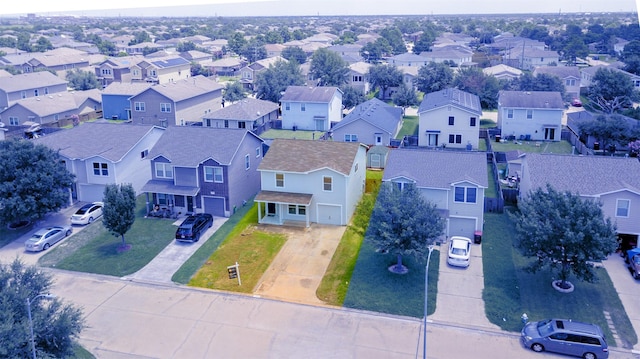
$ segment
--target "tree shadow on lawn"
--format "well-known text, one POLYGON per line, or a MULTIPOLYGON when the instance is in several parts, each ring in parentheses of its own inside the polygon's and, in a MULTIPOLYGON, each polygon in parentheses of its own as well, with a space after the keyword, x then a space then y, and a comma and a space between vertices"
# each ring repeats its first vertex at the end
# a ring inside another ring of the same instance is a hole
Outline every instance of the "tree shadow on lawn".
MULTIPOLYGON (((403 256, 403 263, 409 270, 408 274, 400 275, 392 273, 387 268, 397 262, 396 256, 392 254, 384 254, 376 252, 372 243, 365 239, 362 245, 343 305, 344 307, 419 318, 424 317, 424 301, 425 261, 421 262, 409 256, 403 256)), ((439 251, 435 249, 431 256, 429 276, 429 293, 428 314, 433 314, 435 310, 439 261, 439 251)))

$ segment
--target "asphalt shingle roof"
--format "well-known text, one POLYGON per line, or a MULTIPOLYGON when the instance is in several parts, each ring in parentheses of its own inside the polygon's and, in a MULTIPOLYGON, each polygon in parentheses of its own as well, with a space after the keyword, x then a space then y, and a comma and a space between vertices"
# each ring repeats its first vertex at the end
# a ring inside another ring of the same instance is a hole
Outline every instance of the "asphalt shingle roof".
POLYGON ((630 158, 599 156, 583 156, 540 154, 531 153, 525 155, 526 166, 532 188, 545 188, 547 183, 551 184, 556 190, 577 193, 588 196, 601 194, 620 190, 625 188, 640 193, 640 164, 637 158, 630 158))
POLYGON ((275 139, 272 143, 261 163, 258 170, 292 172, 305 173, 324 168, 332 169, 342 174, 347 175, 351 172, 351 168, 361 144, 353 143, 326 141, 303 140, 285 139, 275 139))
POLYGON ((402 120, 402 109, 398 107, 392 106, 385 103, 377 98, 373 98, 357 106, 337 124, 333 128, 333 130, 338 129, 356 121, 361 120, 367 122, 376 127, 388 133, 394 134, 399 122, 402 120))
POLYGON ((383 180, 387 181, 399 177, 404 177, 415 181, 417 187, 448 189, 454 183, 468 181, 488 188, 487 161, 485 152, 471 152, 424 150, 392 149, 389 154, 384 171, 383 180))
POLYGON ((258 99, 246 98, 245 99, 210 113, 205 116, 205 118, 216 119, 243 120, 255 120, 263 116, 279 109, 279 105, 272 102, 258 99))
POLYGON ((500 91, 498 103, 500 107, 536 109, 559 109, 564 110, 564 104, 560 92, 554 91, 500 91))
POLYGON ((201 75, 197 75, 189 78, 177 81, 155 85, 149 89, 155 91, 172 100, 177 102, 222 89, 222 85, 201 75))
POLYGON ((6 77, 0 77, 0 88, 6 92, 13 92, 36 88, 42 88, 50 86, 65 84, 68 83, 57 76, 47 71, 40 71, 29 73, 19 74, 6 77))
POLYGON ((470 93, 453 88, 449 88, 443 90, 429 93, 425 95, 420 105, 418 112, 419 113, 449 105, 456 105, 468 111, 478 113, 482 111, 479 98, 478 96, 470 93))
POLYGON ((323 86, 316 87, 296 86, 288 86, 280 101, 299 102, 307 102, 326 103, 330 102, 334 95, 339 90, 337 87, 323 86))
POLYGON ((71 159, 83 159, 95 156, 100 156, 113 162, 117 162, 121 160, 133 146, 137 143, 148 133, 152 130, 153 126, 149 125, 109 124, 110 123, 85 123, 71 129, 59 131, 32 140, 36 143, 42 144, 54 150, 59 150, 62 155, 71 159))

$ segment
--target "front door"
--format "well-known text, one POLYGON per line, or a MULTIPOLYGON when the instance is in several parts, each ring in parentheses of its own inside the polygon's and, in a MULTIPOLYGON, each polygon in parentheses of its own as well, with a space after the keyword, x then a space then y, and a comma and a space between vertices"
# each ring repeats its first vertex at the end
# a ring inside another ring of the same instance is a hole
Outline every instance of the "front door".
POLYGON ((267 215, 270 216, 275 216, 276 212, 276 204, 271 202, 268 202, 267 205, 267 215))
POLYGON ((194 209, 193 204, 193 197, 191 196, 187 196, 187 211, 189 212, 193 212, 194 209))

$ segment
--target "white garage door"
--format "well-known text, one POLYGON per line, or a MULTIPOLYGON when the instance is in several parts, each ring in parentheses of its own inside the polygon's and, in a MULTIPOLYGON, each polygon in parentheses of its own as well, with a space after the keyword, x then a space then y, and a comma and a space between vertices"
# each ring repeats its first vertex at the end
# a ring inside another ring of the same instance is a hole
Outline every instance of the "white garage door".
POLYGON ((104 195, 105 185, 86 185, 82 184, 78 186, 78 201, 89 202, 103 201, 104 195))
POLYGON ((450 217, 449 222, 449 236, 463 236, 469 238, 473 240, 474 236, 475 226, 475 219, 463 218, 450 217))
POLYGON ((225 217, 225 202, 224 198, 220 197, 204 197, 204 212, 216 216, 221 217, 225 217))
POLYGON ((340 225, 342 224, 341 217, 341 206, 333 205, 318 205, 318 223, 323 224, 327 224, 340 225))

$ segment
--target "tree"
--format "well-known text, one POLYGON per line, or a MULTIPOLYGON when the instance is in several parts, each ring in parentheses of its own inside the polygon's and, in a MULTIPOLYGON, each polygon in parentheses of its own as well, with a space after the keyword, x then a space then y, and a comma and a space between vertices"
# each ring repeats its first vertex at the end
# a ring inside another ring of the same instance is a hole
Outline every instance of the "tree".
POLYGON ((566 281, 571 273, 581 280, 593 283, 596 279, 593 263, 603 260, 617 248, 615 227, 609 218, 605 219, 599 201, 585 199, 568 191, 562 192, 547 185, 546 190, 539 187, 518 204, 519 212, 510 215, 515 220, 518 242, 517 246, 524 256, 535 258, 527 270, 534 272, 547 268, 558 274, 560 288, 567 289, 572 286, 566 281))
POLYGON ((428 254, 428 246, 444 233, 444 220, 439 214, 434 204, 427 202, 414 184, 405 184, 401 190, 397 185, 389 183, 382 183, 372 214, 367 235, 380 251, 392 253, 397 256, 397 263, 389 269, 395 273, 406 273, 407 269, 402 263, 402 256, 412 255, 421 260, 425 260, 428 254))
POLYGON ((347 75, 349 71, 347 63, 341 58, 339 54, 326 48, 320 48, 314 52, 311 58, 311 63, 309 72, 313 79, 318 79, 318 86, 334 86, 338 87, 347 83, 347 75))
POLYGON ((247 45, 247 41, 244 37, 241 32, 236 32, 228 39, 228 43, 227 47, 233 52, 237 54, 241 54, 241 49, 245 47, 247 45))
POLYGON ((282 57, 288 60, 289 61, 295 61, 299 64, 302 64, 306 62, 307 58, 307 56, 303 49, 298 46, 289 46, 291 47, 286 47, 282 52, 282 57))
POLYGON ((398 68, 392 65, 385 64, 383 65, 375 65, 369 68, 368 73, 369 82, 374 91, 379 88, 381 90, 378 97, 384 99, 388 98, 388 89, 391 87, 396 87, 401 85, 403 80, 403 74, 398 68))
POLYGON ((392 99, 395 105, 402 107, 404 115, 406 107, 416 106, 419 105, 419 102, 417 94, 413 86, 408 86, 403 83, 397 92, 393 94, 392 99))
POLYGON ((555 91, 560 92, 563 97, 566 91, 565 87, 561 79, 557 76, 545 73, 541 73, 534 76, 529 72, 528 72, 509 82, 507 87, 515 91, 555 91))
POLYGON ((417 90, 427 93, 439 91, 451 86, 454 76, 453 70, 447 65, 443 63, 430 62, 424 66, 420 67, 416 81, 417 90))
POLYGON ((243 99, 247 97, 247 95, 241 83, 237 81, 235 82, 230 82, 225 86, 223 98, 224 100, 232 103, 243 99))
POLYGON ((392 54, 393 49, 389 43, 385 38, 381 37, 372 42, 368 42, 360 51, 361 56, 364 58, 367 63, 377 63, 382 60, 383 57, 392 54))
POLYGON ((357 89, 352 86, 345 86, 341 88, 342 92, 343 92, 342 101, 344 108, 349 109, 355 107, 361 103, 365 102, 366 98, 363 92, 357 89))
POLYGON ((608 148, 612 145, 621 144, 625 144, 638 138, 639 131, 632 126, 620 115, 600 115, 594 119, 580 123, 579 130, 581 136, 592 136, 597 139, 604 149, 608 148))
POLYGON ((482 69, 470 67, 461 69, 454 78, 453 85, 461 90, 477 95, 480 99, 481 107, 484 109, 493 109, 497 108, 497 103, 498 93, 500 89, 500 85, 497 79, 493 76, 484 74, 482 69))
POLYGON ((76 90, 81 91, 92 89, 100 88, 101 86, 95 74, 95 73, 78 69, 73 70, 66 73, 66 79, 69 83, 69 87, 70 87, 76 90))
POLYGON ((397 27, 393 26, 394 27, 388 27, 381 30, 380 33, 381 37, 387 40, 392 49, 392 53, 395 55, 400 54, 408 52, 407 51, 401 31, 397 27))
POLYGON ((623 72, 616 70, 601 68, 596 71, 588 90, 588 97, 594 106, 607 114, 611 114, 625 107, 629 107, 635 91, 633 83, 629 77, 623 72))
POLYGON ((582 58, 586 57, 589 53, 589 48, 584 42, 582 36, 571 36, 568 40, 564 45, 561 51, 562 59, 566 60, 570 66, 571 65, 575 64, 578 57, 582 58))
POLYGON ((52 50, 53 46, 49 40, 45 37, 41 36, 33 47, 33 50, 37 52, 44 52, 48 50, 52 50))
POLYGON ((419 54, 423 52, 431 51, 431 46, 435 40, 435 36, 433 32, 427 31, 423 31, 423 32, 414 43, 413 51, 415 54, 419 54))
POLYGON ((196 50, 196 44, 190 41, 185 41, 187 42, 179 42, 176 46, 176 51, 181 53, 184 52, 196 50))
POLYGON ((38 357, 55 358, 71 357, 74 353, 73 345, 85 325, 81 309, 71 305, 63 303, 61 299, 55 298, 35 298, 40 294, 49 294, 53 284, 52 275, 34 266, 26 266, 19 259, 15 259, 11 264, 0 264, 0 344, 0 358, 32 358, 31 334, 30 328, 33 328, 33 334, 36 353, 38 357), (29 306, 33 325, 30 325, 27 304, 27 300, 31 301, 29 306))
POLYGON ((122 241, 120 249, 125 250, 129 248, 125 241, 124 235, 131 227, 135 221, 136 195, 132 185, 130 184, 123 184, 119 185, 113 184, 108 184, 105 188, 104 195, 103 220, 103 224, 112 234, 120 236, 122 241))
POLYGON ((36 145, 32 142, 20 139, 0 141, 0 223, 7 224, 13 224, 22 221, 33 221, 41 218, 47 213, 57 211, 69 202, 70 190, 73 183, 73 176, 60 161, 58 153, 42 145, 36 145))
POLYGON ((304 84, 305 80, 299 65, 295 62, 282 61, 278 61, 273 65, 269 66, 269 68, 257 74, 255 82, 256 98, 273 102, 278 103, 283 93, 288 86, 300 86, 304 84))
POLYGON ((142 30, 143 31, 134 31, 133 33, 134 37, 135 38, 130 41, 128 45, 130 46, 146 42, 152 42, 152 40, 150 36, 146 31, 142 30))
POLYGON ((267 58, 267 53, 264 45, 260 42, 254 39, 249 42, 244 46, 240 50, 240 55, 244 57, 251 63, 263 59, 267 58))

